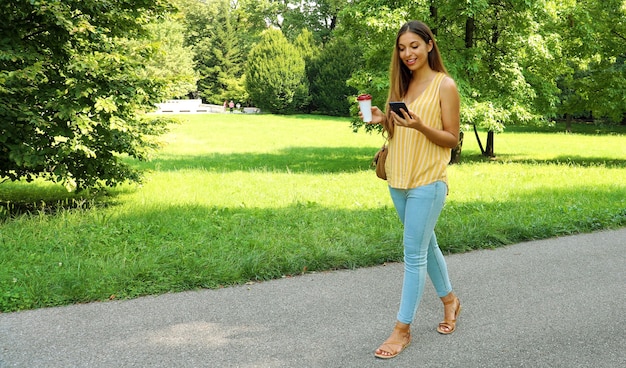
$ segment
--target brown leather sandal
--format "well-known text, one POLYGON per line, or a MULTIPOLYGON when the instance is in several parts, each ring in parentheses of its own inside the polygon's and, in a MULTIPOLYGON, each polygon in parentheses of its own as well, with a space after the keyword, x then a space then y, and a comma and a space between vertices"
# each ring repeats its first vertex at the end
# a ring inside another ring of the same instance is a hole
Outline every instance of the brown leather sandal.
POLYGON ((404 341, 400 341, 392 339, 391 337, 384 342, 375 352, 375 357, 383 359, 388 359, 396 357, 399 354, 411 343, 410 326, 406 325, 403 326, 398 322, 393 330, 396 331, 396 330, 402 334, 406 334, 406 338, 404 341))
POLYGON ((454 332, 456 328, 456 322, 461 310, 461 304, 459 299, 455 295, 454 299, 444 302, 443 301, 444 307, 453 303, 456 301, 457 305, 455 312, 455 316, 453 320, 446 320, 444 317, 444 321, 440 322, 437 328, 438 333, 446 335, 454 332), (444 330, 445 327, 448 330, 444 330))

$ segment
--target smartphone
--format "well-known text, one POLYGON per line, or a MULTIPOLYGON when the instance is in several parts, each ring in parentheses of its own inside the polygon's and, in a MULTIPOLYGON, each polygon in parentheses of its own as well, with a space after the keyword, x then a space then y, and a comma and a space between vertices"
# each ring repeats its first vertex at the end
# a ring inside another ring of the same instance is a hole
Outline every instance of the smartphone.
POLYGON ((389 105, 392 110, 393 111, 401 117, 403 117, 403 115, 401 109, 408 113, 409 110, 404 102, 390 102, 389 105))

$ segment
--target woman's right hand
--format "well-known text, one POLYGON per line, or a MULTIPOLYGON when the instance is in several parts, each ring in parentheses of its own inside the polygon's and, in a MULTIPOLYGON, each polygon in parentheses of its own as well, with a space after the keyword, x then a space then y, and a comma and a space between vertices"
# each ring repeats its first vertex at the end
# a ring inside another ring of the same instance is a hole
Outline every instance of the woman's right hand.
MULTIPOLYGON (((376 106, 372 106, 371 108, 372 116, 372 121, 365 123, 368 124, 380 124, 384 121, 385 117, 384 113, 376 106)), ((359 116, 362 120, 362 117, 363 119, 362 112, 359 111, 359 116)))

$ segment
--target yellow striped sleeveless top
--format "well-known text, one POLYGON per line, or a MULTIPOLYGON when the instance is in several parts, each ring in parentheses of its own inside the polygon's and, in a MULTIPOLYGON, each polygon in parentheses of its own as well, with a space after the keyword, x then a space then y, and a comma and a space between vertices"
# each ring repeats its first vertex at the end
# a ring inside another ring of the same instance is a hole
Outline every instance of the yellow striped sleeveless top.
MULTIPOLYGON (((388 185, 394 188, 403 189, 408 189, 429 184, 440 180, 447 184, 447 166, 450 160, 451 150, 434 144, 421 133, 415 129, 396 126, 393 137, 389 142, 388 156, 385 165, 387 176, 388 185)), ((440 83, 447 76, 443 73, 438 73, 423 93, 414 101, 408 104, 408 108, 420 116, 425 125, 438 129, 442 129, 440 97, 440 83)))

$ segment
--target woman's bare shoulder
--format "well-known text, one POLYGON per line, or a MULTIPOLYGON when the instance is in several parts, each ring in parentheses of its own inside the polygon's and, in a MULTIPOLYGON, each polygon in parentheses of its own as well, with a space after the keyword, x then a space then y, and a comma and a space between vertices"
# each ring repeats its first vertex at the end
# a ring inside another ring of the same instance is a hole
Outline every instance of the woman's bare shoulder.
POLYGON ((449 76, 447 75, 442 79, 441 84, 441 88, 458 90, 457 89, 456 82, 449 76))

